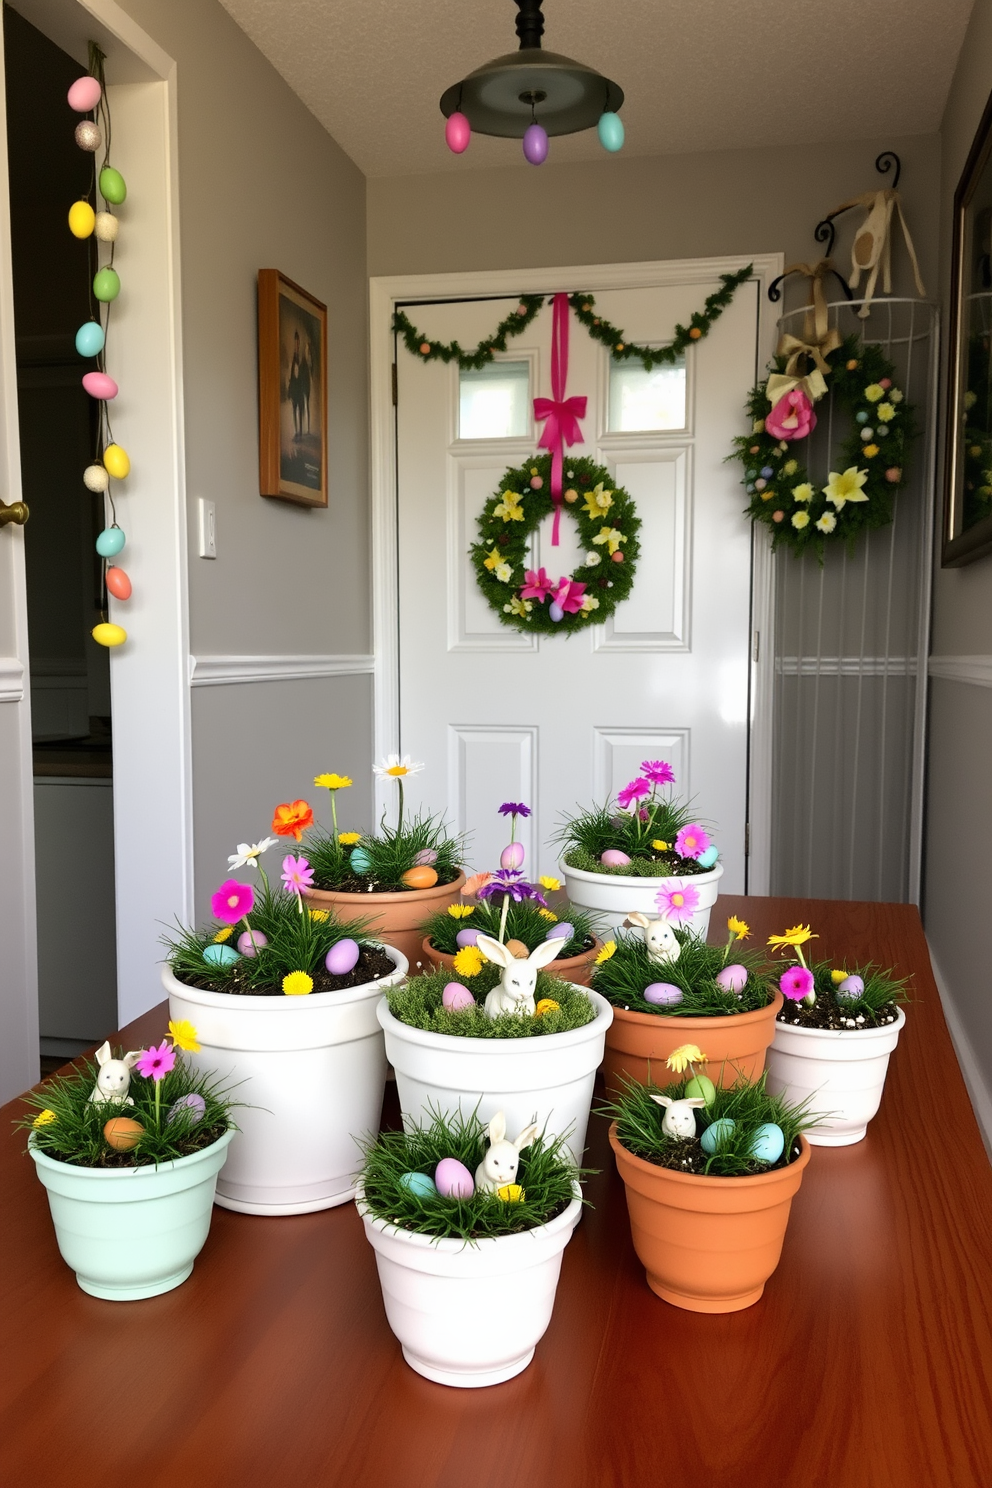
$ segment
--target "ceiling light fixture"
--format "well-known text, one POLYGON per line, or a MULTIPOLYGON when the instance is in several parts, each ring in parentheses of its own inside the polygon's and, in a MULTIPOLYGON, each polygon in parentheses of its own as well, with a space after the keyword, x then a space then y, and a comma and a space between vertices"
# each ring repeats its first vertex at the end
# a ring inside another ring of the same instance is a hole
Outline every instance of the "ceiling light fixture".
POLYGON ((624 101, 623 89, 590 67, 541 47, 544 22, 540 0, 515 0, 519 13, 515 22, 520 49, 491 60, 445 91, 439 102, 446 119, 445 138, 453 153, 462 154, 469 145, 472 131, 492 136, 522 139, 525 158, 534 166, 543 163, 548 153, 548 136, 574 133, 597 126, 600 142, 610 153, 622 149, 625 131, 618 112, 624 101))

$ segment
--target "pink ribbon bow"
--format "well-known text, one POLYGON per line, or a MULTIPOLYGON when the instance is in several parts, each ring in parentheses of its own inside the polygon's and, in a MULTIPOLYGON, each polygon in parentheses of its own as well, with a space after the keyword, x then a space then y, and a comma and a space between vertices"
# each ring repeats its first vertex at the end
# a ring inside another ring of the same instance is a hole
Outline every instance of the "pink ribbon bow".
POLYGON ((551 496, 554 507, 552 545, 558 546, 562 495, 563 446, 583 442, 578 420, 586 416, 587 397, 581 395, 565 399, 568 365, 569 307, 567 294, 557 293, 553 301, 551 376, 553 398, 534 398, 534 414, 536 419, 545 423, 538 445, 551 451, 551 496))

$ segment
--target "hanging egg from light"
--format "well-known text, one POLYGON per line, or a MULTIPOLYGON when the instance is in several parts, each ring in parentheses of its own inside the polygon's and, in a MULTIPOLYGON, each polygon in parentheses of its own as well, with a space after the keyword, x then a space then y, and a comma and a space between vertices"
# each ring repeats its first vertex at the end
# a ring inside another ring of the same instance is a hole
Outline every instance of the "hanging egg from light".
POLYGON ((456 112, 448 117, 445 127, 445 137, 448 148, 454 153, 461 154, 467 149, 471 139, 471 127, 468 119, 462 112, 456 112))
POLYGON ((549 615, 551 620, 556 623, 562 621, 564 614, 564 610, 558 603, 553 601, 549 607, 549 615))
POLYGON ((89 358, 97 355, 104 349, 105 341, 105 333, 101 324, 94 320, 89 320, 78 328, 75 338, 75 348, 80 356, 89 358))
POLYGON ((76 127, 74 133, 75 142, 80 149, 91 153, 97 151, 102 143, 102 134, 100 128, 90 120, 83 120, 76 127))
POLYGON ((112 443, 105 448, 103 455, 103 464, 110 476, 118 480, 126 478, 130 471, 130 462, 126 451, 119 445, 112 443))
POLYGON ((125 571, 113 565, 106 570, 105 580, 107 589, 112 596, 121 601, 127 601, 132 596, 132 586, 129 578, 125 571))
POLYGON ((70 108, 77 112, 88 113, 96 107, 102 96, 102 88, 100 82, 94 77, 90 75, 84 75, 74 81, 67 93, 67 100, 70 108))
POLYGON ((83 375, 82 384, 85 391, 92 397, 99 400, 108 401, 117 397, 119 389, 115 380, 103 371, 92 371, 83 375))
POLYGON ((119 276, 113 268, 106 266, 97 272, 93 280, 93 292, 96 299, 104 303, 111 302, 119 295, 121 286, 119 276))
POLYGON ((98 644, 107 648, 113 648, 123 644, 127 639, 127 632, 121 627, 113 623, 103 622, 95 626, 91 632, 92 637, 98 644))
POLYGON ((119 206, 126 199, 127 189, 123 176, 114 168, 106 166, 100 171, 99 180, 99 190, 107 202, 119 206))
POLYGON ((602 113, 598 122, 597 131, 600 142, 605 149, 612 153, 618 152, 623 146, 625 141, 625 129, 622 121, 616 113, 609 111, 602 113))
POLYGON ((95 214, 94 229, 97 239, 104 242, 113 242, 117 239, 119 228, 119 219, 113 214, 106 212, 100 212, 95 214))
POLYGON ((126 540, 123 530, 115 525, 103 530, 96 539, 95 543, 96 551, 101 557, 108 558, 116 556, 124 547, 126 540))
POLYGON ((109 486, 109 476, 107 470, 101 465, 93 464, 86 467, 83 473, 83 482, 87 489, 95 493, 105 493, 109 486))
POLYGON ((548 135, 542 126, 535 122, 530 125, 524 133, 522 145, 525 158, 533 165, 541 165, 548 155, 548 135))
POLYGON ((86 239, 93 233, 96 221, 94 210, 88 201, 82 200, 74 202, 68 213, 68 223, 71 234, 79 239, 86 239))

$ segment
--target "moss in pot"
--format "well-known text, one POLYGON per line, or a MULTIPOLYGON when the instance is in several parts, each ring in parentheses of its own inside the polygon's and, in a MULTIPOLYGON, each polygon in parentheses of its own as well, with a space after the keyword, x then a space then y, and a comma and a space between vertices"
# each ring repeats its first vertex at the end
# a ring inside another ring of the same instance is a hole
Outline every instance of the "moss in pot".
POLYGON ((459 949, 453 970, 442 969, 410 979, 405 986, 386 988, 387 1007, 394 1018, 410 1027, 461 1038, 505 1040, 547 1036, 580 1028, 592 1022, 597 1012, 585 992, 539 970, 534 995, 536 1013, 531 1015, 509 1012, 491 1018, 484 1010, 487 994, 500 984, 501 968, 486 960, 475 946, 459 949), (464 988, 462 996, 453 989, 464 988))

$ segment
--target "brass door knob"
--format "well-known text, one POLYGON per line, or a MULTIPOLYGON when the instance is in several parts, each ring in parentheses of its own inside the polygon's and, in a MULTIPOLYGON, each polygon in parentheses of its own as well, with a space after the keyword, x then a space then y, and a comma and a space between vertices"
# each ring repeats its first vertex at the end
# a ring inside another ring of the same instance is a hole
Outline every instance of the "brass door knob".
POLYGON ((23 526, 29 518, 29 507, 23 502, 7 504, 0 501, 0 528, 10 523, 23 526))

